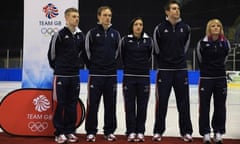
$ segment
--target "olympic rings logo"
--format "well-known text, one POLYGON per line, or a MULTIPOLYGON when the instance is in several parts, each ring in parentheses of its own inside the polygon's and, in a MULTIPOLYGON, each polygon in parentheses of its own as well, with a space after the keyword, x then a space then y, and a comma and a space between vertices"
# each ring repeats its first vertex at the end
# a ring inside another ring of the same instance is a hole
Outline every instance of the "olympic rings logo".
POLYGON ((58 29, 57 27, 53 28, 49 27, 49 28, 44 27, 42 28, 41 29, 41 34, 45 35, 46 36, 52 36, 56 31, 57 33, 58 29))
POLYGON ((33 132, 42 132, 46 129, 48 128, 48 123, 46 122, 29 122, 28 124, 28 128, 33 132))

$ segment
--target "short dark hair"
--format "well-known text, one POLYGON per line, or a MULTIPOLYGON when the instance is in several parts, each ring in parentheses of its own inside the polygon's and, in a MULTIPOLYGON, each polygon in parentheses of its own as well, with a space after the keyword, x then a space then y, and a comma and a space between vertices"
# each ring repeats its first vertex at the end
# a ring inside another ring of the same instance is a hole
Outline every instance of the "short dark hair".
POLYGON ((181 10, 181 5, 179 1, 175 0, 170 0, 165 4, 164 9, 165 10, 170 10, 170 5, 173 4, 177 4, 181 10))
POLYGON ((109 9, 112 13, 112 11, 111 7, 107 6, 103 6, 99 7, 97 11, 97 15, 101 15, 101 12, 106 9, 109 9))
POLYGON ((75 12, 79 13, 78 9, 73 7, 69 8, 67 8, 64 13, 65 16, 71 12, 75 12))

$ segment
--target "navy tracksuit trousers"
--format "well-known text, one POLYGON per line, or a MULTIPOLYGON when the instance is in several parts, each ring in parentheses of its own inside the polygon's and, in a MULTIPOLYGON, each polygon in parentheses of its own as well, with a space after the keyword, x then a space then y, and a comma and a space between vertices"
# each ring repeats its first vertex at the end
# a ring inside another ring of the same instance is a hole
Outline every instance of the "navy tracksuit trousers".
POLYGON ((79 76, 69 77, 64 77, 56 76, 55 82, 54 84, 56 88, 57 104, 53 120, 54 128, 55 126, 56 130, 54 134, 57 136, 61 134, 64 134, 75 133, 76 126, 75 126, 77 119, 77 104, 79 96, 80 88, 80 81, 79 76))
POLYGON ((172 86, 173 87, 175 94, 178 112, 179 117, 179 121, 180 133, 183 137, 183 135, 187 134, 185 133, 192 134, 192 125, 190 117, 190 111, 189 92, 188 75, 187 70, 181 70, 169 71, 159 70, 157 75, 156 88, 156 112, 154 130, 153 132, 156 133, 163 134, 165 130, 165 122, 168 106, 168 102, 171 90, 172 86))
POLYGON ((148 77, 125 76, 124 76, 123 83, 123 89, 125 106, 126 122, 126 129, 127 127, 126 133, 127 135, 131 133, 140 133, 144 134, 145 130, 145 126, 147 111, 147 107, 149 98, 150 90, 150 78, 148 77))
POLYGON ((210 120, 209 116, 210 108, 211 97, 213 96, 213 99, 214 109, 212 118, 211 123, 213 130, 214 133, 219 133, 223 134, 225 133, 226 113, 226 107, 227 87, 227 83, 226 78, 219 78, 217 79, 200 79, 199 90, 199 98, 200 102, 199 103, 199 113, 200 111, 199 118, 199 129, 200 135, 204 136, 203 135, 211 132, 210 124, 210 120))
POLYGON ((87 111, 85 125, 85 129, 87 133, 88 134, 92 134, 96 135, 97 131, 98 121, 98 113, 99 105, 101 98, 102 94, 103 95, 104 113, 104 126, 103 128, 105 136, 114 132, 117 126, 116 119, 116 102, 117 82, 117 77, 115 76, 91 76, 90 74, 88 84, 88 92, 87 107, 87 111))

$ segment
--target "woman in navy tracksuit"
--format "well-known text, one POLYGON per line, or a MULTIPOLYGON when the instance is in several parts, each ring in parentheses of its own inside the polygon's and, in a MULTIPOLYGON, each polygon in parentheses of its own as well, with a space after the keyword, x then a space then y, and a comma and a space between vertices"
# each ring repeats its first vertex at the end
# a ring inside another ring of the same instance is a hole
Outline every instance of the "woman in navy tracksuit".
POLYGON ((226 108, 227 86, 225 65, 230 48, 229 42, 224 36, 223 27, 221 22, 217 19, 213 19, 208 22, 206 29, 206 35, 203 39, 199 41, 197 48, 197 54, 200 65, 200 75, 199 92, 200 106, 199 113, 200 111, 199 118, 199 131, 203 138, 204 143, 210 143, 211 140, 210 137, 211 130, 209 122, 210 122, 209 116, 211 96, 213 95, 214 111, 212 118, 212 126, 214 134, 214 141, 219 144, 222 143, 222 136, 225 132, 226 114, 226 108))
POLYGON ((123 37, 120 46, 120 55, 122 60, 124 73, 123 84, 123 89, 125 106, 126 118, 126 129, 127 127, 126 133, 128 136, 128 141, 144 141, 145 124, 147 111, 147 107, 149 98, 150 90, 150 84, 149 71, 151 66, 153 43, 152 38, 145 34, 143 28, 143 18, 137 17, 131 21, 130 26, 129 34, 123 37))

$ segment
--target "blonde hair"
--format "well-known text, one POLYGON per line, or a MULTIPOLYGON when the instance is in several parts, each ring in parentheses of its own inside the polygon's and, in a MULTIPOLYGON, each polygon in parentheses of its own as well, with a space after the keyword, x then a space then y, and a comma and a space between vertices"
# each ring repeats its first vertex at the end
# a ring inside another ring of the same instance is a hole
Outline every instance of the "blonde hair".
POLYGON ((208 21, 206 28, 206 36, 211 36, 210 28, 213 23, 215 23, 219 25, 220 25, 220 35, 223 36, 224 36, 223 26, 220 20, 218 19, 212 19, 208 21))
POLYGON ((70 13, 73 12, 79 13, 78 9, 73 7, 69 7, 71 8, 67 8, 64 13, 65 17, 66 16, 70 13))

